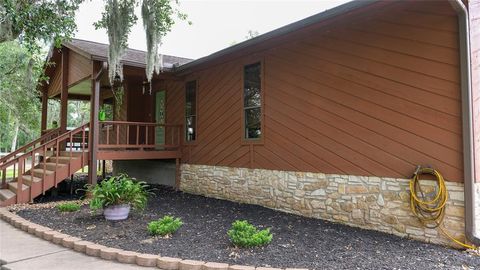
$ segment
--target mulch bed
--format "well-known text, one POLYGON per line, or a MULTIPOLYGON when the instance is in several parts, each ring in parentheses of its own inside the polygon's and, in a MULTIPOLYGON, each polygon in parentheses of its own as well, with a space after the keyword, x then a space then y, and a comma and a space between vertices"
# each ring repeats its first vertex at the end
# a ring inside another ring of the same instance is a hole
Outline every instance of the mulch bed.
POLYGON ((436 245, 405 239, 388 234, 355 228, 320 220, 280 212, 254 205, 241 204, 178 192, 166 187, 158 187, 144 212, 133 212, 128 220, 119 222, 107 222, 100 213, 92 213, 85 204, 80 211, 73 213, 60 213, 55 207, 28 207, 18 211, 19 216, 34 222, 77 237, 104 245, 139 252, 179 258, 258 266, 291 267, 316 269, 480 269, 480 256, 436 245), (239 249, 232 246, 226 234, 232 222, 238 219, 244 219, 262 228, 270 227, 274 237, 272 242, 267 247, 248 249, 239 249), (183 220, 184 224, 171 238, 152 238, 145 229, 148 222, 162 217, 165 215, 172 215, 183 220))

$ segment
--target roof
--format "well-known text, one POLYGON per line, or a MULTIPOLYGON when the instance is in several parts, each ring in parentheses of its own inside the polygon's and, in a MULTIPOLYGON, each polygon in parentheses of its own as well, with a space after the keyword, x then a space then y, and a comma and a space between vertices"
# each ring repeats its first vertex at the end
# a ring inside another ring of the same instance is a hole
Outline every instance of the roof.
MULTIPOLYGON (((106 44, 90 41, 78 39, 73 39, 69 42, 67 42, 63 45, 89 58, 94 60, 105 61, 108 59, 108 44, 106 44)), ((129 48, 125 52, 125 54, 122 58, 122 62, 126 65, 140 67, 145 67, 146 57, 146 52, 129 48)), ((178 66, 183 65, 193 60, 191 59, 168 55, 163 55, 163 66, 168 69, 174 66, 178 66)))
POLYGON ((212 60, 238 51, 245 48, 250 47, 268 40, 274 38, 288 34, 317 23, 319 23, 335 17, 367 6, 375 3, 378 0, 354 0, 330 9, 329 9, 293 23, 258 36, 209 55, 187 63, 186 63, 175 70, 182 71, 212 60))

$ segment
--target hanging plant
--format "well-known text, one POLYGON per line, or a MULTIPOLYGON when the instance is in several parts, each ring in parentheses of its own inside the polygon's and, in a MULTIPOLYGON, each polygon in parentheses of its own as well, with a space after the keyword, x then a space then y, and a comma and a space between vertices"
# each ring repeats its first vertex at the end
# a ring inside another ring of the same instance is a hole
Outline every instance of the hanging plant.
POLYGON ((120 116, 120 111, 123 104, 124 89, 123 84, 122 82, 117 80, 112 87, 112 91, 115 102, 115 115, 118 120, 120 116))
POLYGON ((123 81, 123 69, 121 61, 122 58, 128 45, 128 36, 132 26, 137 22, 137 17, 134 12, 134 9, 137 5, 136 0, 106 0, 105 10, 102 14, 102 18, 99 22, 95 23, 95 28, 106 28, 109 39, 108 64, 108 74, 111 86, 113 86, 116 80, 123 81))
POLYGON ((186 20, 188 16, 177 9, 172 4, 178 5, 178 0, 106 0, 105 10, 102 14, 102 18, 99 22, 95 23, 95 28, 106 28, 109 38, 109 50, 108 59, 109 69, 108 73, 111 85, 114 85, 116 79, 123 81, 123 69, 121 60, 128 46, 127 42, 131 27, 135 24, 138 19, 134 12, 134 8, 142 1, 141 11, 146 37, 147 46, 146 65, 146 78, 150 83, 154 72, 158 73, 162 71, 163 65, 162 55, 158 53, 163 38, 171 29, 175 22, 175 16, 181 20, 186 20))
POLYGON ((159 73, 163 68, 163 62, 162 55, 159 55, 158 50, 162 42, 162 37, 166 35, 171 29, 174 23, 173 15, 179 11, 175 11, 170 4, 170 0, 143 0, 142 5, 142 15, 143 23, 146 35, 147 50, 146 61, 146 76, 148 81, 150 82, 154 72, 159 73))

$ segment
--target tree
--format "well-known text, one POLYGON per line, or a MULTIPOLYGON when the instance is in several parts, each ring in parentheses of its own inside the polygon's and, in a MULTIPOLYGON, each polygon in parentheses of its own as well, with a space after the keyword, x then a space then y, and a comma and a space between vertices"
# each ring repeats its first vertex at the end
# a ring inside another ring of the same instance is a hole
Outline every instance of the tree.
MULTIPOLYGON (((125 50, 128 46, 127 42, 131 27, 136 23, 138 19, 133 9, 141 3, 143 24, 146 32, 147 45, 146 68, 146 78, 150 81, 154 71, 161 72, 161 56, 157 53, 163 36, 170 31, 175 21, 175 17, 185 21, 186 15, 177 10, 178 0, 105 0, 105 10, 100 21, 94 24, 98 28, 106 28, 109 38, 109 74, 110 82, 113 86, 115 80, 123 80, 123 74, 120 62, 125 50)), ((30 52, 38 51, 42 44, 53 42, 58 47, 64 41, 72 37, 76 29, 75 14, 83 0, 39 0, 35 1, 21 0, 3 0, 0 4, 0 43, 19 39, 21 44, 27 47, 30 52)))
POLYGON ((38 135, 37 132, 39 128, 40 108, 37 89, 37 82, 43 80, 42 74, 43 70, 41 55, 32 54, 25 48, 15 41, 6 42, 0 43, 0 106, 1 110, 0 117, 0 133, 1 143, 0 148, 8 148, 13 151, 18 143, 22 144, 38 135), (19 137, 23 140, 18 141, 19 137))

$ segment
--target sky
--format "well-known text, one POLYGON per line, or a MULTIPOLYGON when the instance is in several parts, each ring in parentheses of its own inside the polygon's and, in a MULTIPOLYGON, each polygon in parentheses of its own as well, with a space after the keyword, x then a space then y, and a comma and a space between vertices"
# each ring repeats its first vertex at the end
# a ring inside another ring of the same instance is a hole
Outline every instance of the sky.
MULTIPOLYGON (((188 19, 193 25, 178 20, 172 30, 164 39, 159 53, 196 59, 210 54, 230 46, 234 43, 244 41, 250 30, 257 31, 262 34, 347 2, 350 0, 256 0, 208 0, 180 0, 179 10, 188 15, 188 19)), ((93 23, 99 20, 104 7, 103 0, 91 0, 83 3, 77 13, 76 20, 78 31, 74 37, 108 44, 108 38, 105 30, 95 30, 93 23)), ((146 50, 145 35, 141 22, 140 11, 136 9, 139 20, 132 30, 129 37, 129 47, 135 49, 146 50)))

